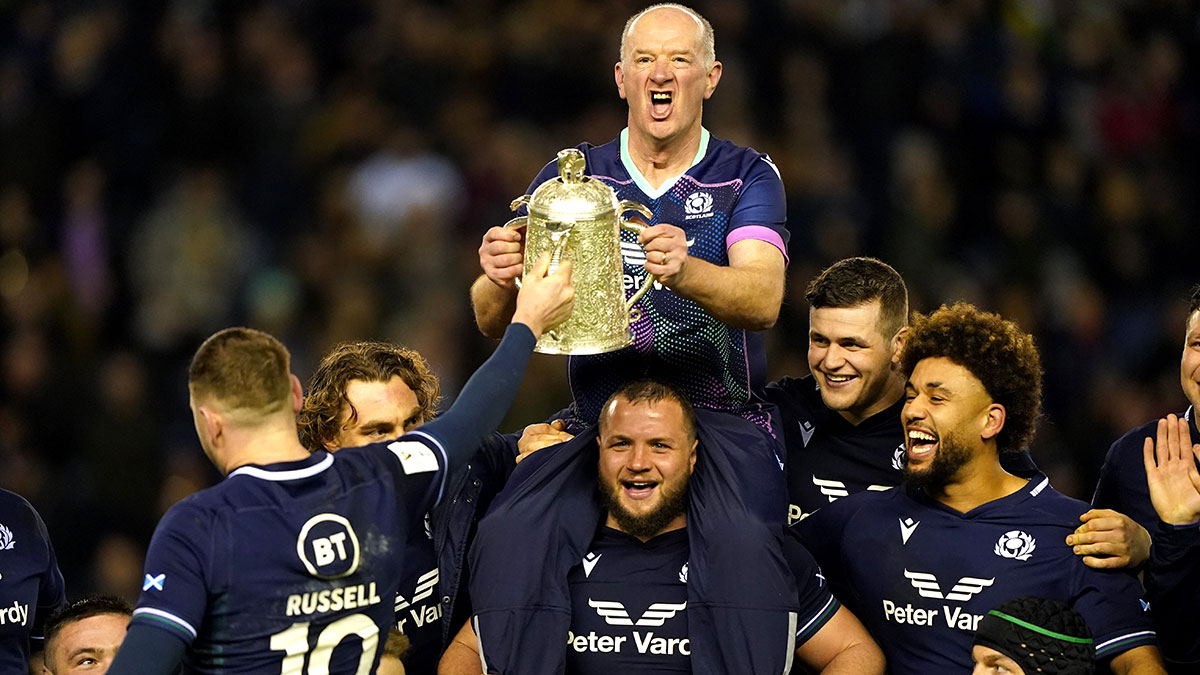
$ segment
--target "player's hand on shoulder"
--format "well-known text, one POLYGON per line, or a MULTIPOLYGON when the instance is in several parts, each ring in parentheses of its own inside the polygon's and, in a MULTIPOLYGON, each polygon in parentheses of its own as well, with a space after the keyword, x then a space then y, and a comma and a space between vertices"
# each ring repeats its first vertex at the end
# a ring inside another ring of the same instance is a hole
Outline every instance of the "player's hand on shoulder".
POLYGON ((1139 566, 1149 557, 1151 539, 1147 530, 1131 518, 1112 509, 1092 509, 1079 516, 1083 524, 1066 538, 1066 542, 1087 566, 1099 569, 1132 568, 1139 566))
POLYGON ((573 309, 574 297, 574 286, 571 278, 572 264, 569 259, 562 261, 552 274, 549 270, 550 253, 542 253, 523 281, 523 286, 517 297, 517 307, 512 319, 512 323, 523 323, 537 336, 569 318, 573 309))
POLYGON ((515 279, 523 274, 524 250, 524 232, 517 229, 498 226, 489 229, 484 235, 481 245, 478 250, 480 265, 485 275, 494 283, 504 289, 515 289, 515 279))
POLYGON ((657 277, 661 283, 670 287, 676 279, 682 275, 689 261, 689 251, 686 234, 683 229, 671 224, 658 224, 644 229, 639 235, 639 240, 646 252, 645 270, 657 277))
POLYGON ((1158 422, 1155 438, 1146 438, 1144 442, 1144 462, 1151 501, 1161 520, 1171 525, 1187 525, 1200 521, 1200 472, 1196 467, 1196 459, 1200 457, 1200 444, 1192 444, 1189 420, 1169 415, 1158 422))
POLYGON ((539 423, 526 426, 518 442, 518 454, 515 460, 518 464, 528 456, 539 450, 571 440, 575 436, 565 431, 565 422, 558 418, 549 424, 539 423))

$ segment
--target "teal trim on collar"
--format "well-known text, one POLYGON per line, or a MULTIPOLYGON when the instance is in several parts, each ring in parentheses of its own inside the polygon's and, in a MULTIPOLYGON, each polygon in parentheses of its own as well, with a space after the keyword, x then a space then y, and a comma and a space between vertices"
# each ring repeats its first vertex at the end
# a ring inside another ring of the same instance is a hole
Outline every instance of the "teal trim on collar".
MULTIPOLYGON (((622 163, 637 186, 652 199, 657 199, 670 190, 683 174, 663 182, 659 189, 652 188, 631 158, 628 149, 628 126, 621 131, 619 138, 620 156, 622 163)), ((710 139, 710 133, 702 126, 699 146, 696 154, 688 169, 697 164, 705 157, 710 139)))

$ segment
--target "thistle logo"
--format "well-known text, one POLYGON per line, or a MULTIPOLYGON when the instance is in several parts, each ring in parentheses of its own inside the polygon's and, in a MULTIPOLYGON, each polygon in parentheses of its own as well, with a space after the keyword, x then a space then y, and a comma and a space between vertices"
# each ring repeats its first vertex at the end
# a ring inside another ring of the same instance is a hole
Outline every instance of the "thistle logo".
POLYGON ((893 454, 892 461, 892 468, 898 471, 902 471, 905 465, 905 461, 906 449, 905 444, 901 443, 896 449, 893 454))
POLYGON ((12 531, 1 523, 0 526, 0 550, 10 550, 14 548, 15 540, 12 531))
POLYGON ((666 621, 675 617, 678 612, 686 608, 686 602, 677 604, 665 603, 652 603, 635 623, 622 603, 609 601, 597 601, 589 598, 588 602, 589 606, 595 608, 597 612, 609 625, 620 626, 647 626, 662 627, 666 621))
POLYGON ((686 561, 683 565, 679 574, 679 581, 686 584, 688 581, 688 564, 686 561))
POLYGON ((929 573, 909 571, 905 569, 904 574, 922 597, 966 602, 987 587, 991 586, 994 582, 994 578, 986 579, 971 577, 961 577, 948 593, 943 594, 936 576, 929 573))
POLYGON ((684 206, 687 219, 708 217, 712 215, 713 198, 709 192, 703 191, 697 191, 692 193, 685 199, 684 206))
POLYGON ((994 553, 1000 557, 1027 561, 1036 548, 1036 540, 1025 532, 1017 530, 1013 530, 1004 534, 998 541, 994 548, 994 553))

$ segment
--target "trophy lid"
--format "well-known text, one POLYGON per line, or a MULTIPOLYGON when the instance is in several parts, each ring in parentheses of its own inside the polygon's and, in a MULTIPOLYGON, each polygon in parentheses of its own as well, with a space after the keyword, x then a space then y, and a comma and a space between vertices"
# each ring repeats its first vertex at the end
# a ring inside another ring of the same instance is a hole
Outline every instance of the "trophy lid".
POLYGON ((546 181, 535 190, 530 201, 529 208, 531 214, 552 221, 569 222, 615 216, 617 202, 614 191, 601 181, 585 176, 585 157, 578 148, 568 148, 559 152, 557 162, 559 178, 546 181))

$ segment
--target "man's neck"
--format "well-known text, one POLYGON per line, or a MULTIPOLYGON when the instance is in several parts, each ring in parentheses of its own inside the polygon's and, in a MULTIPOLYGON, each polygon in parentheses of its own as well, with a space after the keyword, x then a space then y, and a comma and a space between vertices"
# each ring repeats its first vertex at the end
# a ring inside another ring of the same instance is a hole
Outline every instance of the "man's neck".
POLYGON ((694 128, 669 139, 659 140, 634 133, 631 125, 627 144, 629 157, 650 186, 657 189, 666 181, 676 178, 690 168, 700 150, 701 132, 702 127, 698 122, 694 128))
POLYGON ((644 543, 669 532, 685 528, 686 526, 686 515, 681 515, 672 520, 668 525, 649 536, 644 537, 631 534, 621 527, 611 513, 606 516, 605 526, 635 537, 644 543))
POLYGON ((312 454, 299 442, 294 424, 243 430, 236 431, 228 447, 223 454, 218 469, 227 475, 241 466, 250 465, 265 465, 277 463, 303 460, 312 454))
POLYGON ((929 494, 937 501, 960 513, 966 513, 980 506, 1015 493, 1027 484, 1028 480, 1007 473, 1001 466, 997 455, 993 453, 979 453, 974 460, 962 467, 952 482, 945 487, 941 494, 929 494))

